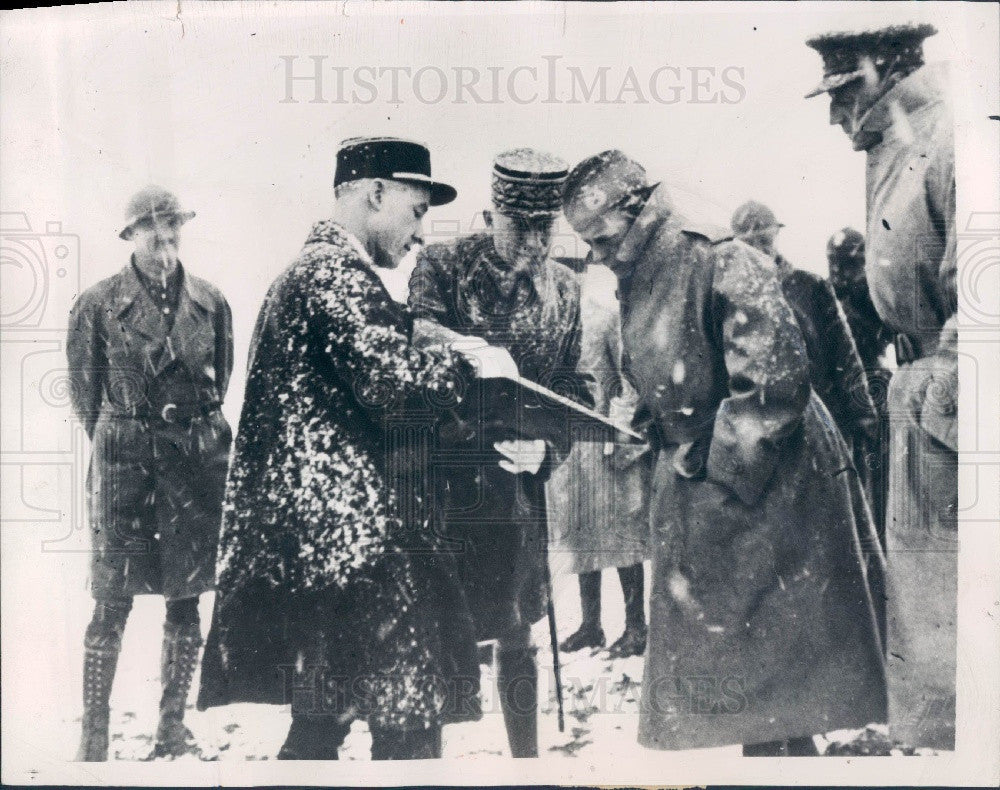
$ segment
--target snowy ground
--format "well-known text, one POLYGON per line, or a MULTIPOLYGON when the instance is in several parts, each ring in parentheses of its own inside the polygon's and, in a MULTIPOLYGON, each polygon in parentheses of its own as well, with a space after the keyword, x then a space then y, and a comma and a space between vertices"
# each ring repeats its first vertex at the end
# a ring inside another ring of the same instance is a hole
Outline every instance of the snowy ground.
MULTIPOLYGON (((639 691, 643 667, 642 657, 612 661, 603 650, 585 650, 561 655, 564 690, 565 731, 559 732, 547 622, 543 620, 535 629, 542 680, 539 735, 540 756, 568 760, 594 758, 611 750, 617 761, 643 760, 644 751, 636 742, 639 691)), ((112 699, 110 759, 142 760, 151 752, 159 694, 158 661, 163 613, 163 601, 155 597, 138 598, 128 625, 112 699)), ((289 709, 275 706, 235 705, 201 713, 190 707, 186 719, 201 749, 201 756, 184 756, 181 760, 272 760, 285 737, 290 720, 289 709)), ((479 722, 448 726, 443 733, 445 757, 506 756, 507 748, 503 722, 496 696, 494 668, 486 664, 482 668, 485 717, 479 722)), ((71 759, 79 737, 79 678, 82 648, 66 656, 67 687, 78 692, 56 720, 47 724, 59 734, 49 743, 57 743, 64 759, 71 759)), ((579 624, 579 604, 575 577, 563 575, 553 580, 561 639, 579 624)), ((624 611, 617 576, 613 571, 603 574, 604 627, 610 643, 623 629, 624 611)), ((365 724, 357 721, 341 753, 341 760, 369 760, 369 739, 365 724)), ((203 629, 207 629, 212 596, 202 597, 203 629)), ((712 751, 739 756, 739 746, 712 751)), ((825 738, 816 738, 821 751, 827 747, 825 738)), ((845 732, 837 740, 847 740, 845 732)))
MULTIPOLYGON (((542 680, 539 733, 540 753, 572 760, 599 749, 613 748, 621 760, 644 753, 636 742, 639 682, 642 675, 642 657, 611 661, 603 650, 561 654, 564 690, 565 732, 559 732, 547 621, 543 620, 534 629, 542 680)), ((151 752, 159 694, 159 654, 163 612, 162 598, 139 597, 130 616, 112 698, 110 759, 141 760, 151 752)), ((203 712, 189 708, 186 720, 207 760, 254 760, 273 759, 285 736, 291 718, 287 706, 235 705, 203 712)), ((447 726, 444 732, 444 754, 448 757, 507 754, 506 736, 496 694, 494 668, 482 666, 484 718, 478 722, 447 726)), ((81 645, 66 658, 67 685, 77 692, 58 720, 51 723, 67 759, 71 759, 79 737, 81 645)), ((580 621, 576 577, 562 576, 553 580, 561 639, 573 631, 580 621)), ((604 573, 604 627, 610 642, 622 632, 624 617, 621 590, 615 572, 604 573)), ((370 741, 365 724, 357 721, 341 753, 341 760, 367 760, 370 741)), ((207 630, 212 596, 202 596, 203 630, 207 630)))

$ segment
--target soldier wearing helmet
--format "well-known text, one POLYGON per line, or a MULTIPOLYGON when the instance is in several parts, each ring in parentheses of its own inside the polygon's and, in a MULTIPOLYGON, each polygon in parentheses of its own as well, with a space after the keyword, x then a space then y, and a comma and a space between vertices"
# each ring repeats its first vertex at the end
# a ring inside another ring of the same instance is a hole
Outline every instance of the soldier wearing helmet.
POLYGON ((183 209, 175 194, 153 185, 136 193, 129 202, 120 238, 135 245, 130 261, 121 271, 80 294, 70 316, 67 346, 74 409, 91 440, 92 454, 88 476, 89 520, 92 534, 91 587, 96 606, 85 636, 84 705, 79 761, 107 760, 110 696, 124 629, 135 594, 163 595, 167 606, 161 662, 162 695, 153 756, 174 756, 195 749, 182 719, 202 640, 197 605, 199 595, 212 589, 231 431, 221 410, 234 362, 230 306, 216 287, 188 271, 177 258, 181 226, 196 215, 183 209))

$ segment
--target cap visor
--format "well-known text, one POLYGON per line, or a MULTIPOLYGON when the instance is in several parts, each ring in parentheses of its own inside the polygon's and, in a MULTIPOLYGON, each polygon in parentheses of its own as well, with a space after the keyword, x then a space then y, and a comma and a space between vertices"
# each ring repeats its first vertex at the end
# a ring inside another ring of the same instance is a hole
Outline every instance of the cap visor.
POLYGON ((412 177, 394 174, 393 173, 392 180, 415 185, 423 187, 428 189, 430 193, 430 206, 437 206, 442 205, 452 202, 457 196, 457 191, 449 185, 435 181, 426 176, 412 177))
POLYGON ((864 72, 860 70, 854 72, 832 75, 827 77, 813 90, 806 94, 804 98, 811 98, 833 90, 849 83, 863 76, 864 72))
POLYGON ((451 186, 440 182, 430 182, 430 206, 436 206, 445 205, 455 200, 458 191, 451 186))

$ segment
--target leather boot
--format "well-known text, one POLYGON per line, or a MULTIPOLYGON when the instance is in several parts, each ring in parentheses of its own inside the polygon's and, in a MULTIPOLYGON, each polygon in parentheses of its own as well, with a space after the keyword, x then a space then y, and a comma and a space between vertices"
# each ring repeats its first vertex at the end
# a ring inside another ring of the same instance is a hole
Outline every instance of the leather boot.
POLYGON ((293 714, 292 723, 284 743, 277 756, 277 760, 339 760, 339 750, 350 731, 350 722, 343 723, 334 716, 310 716, 293 714))
POLYGON ((199 751, 193 741, 193 735, 183 723, 183 719, 192 678, 196 668, 202 641, 199 624, 176 624, 168 622, 164 624, 164 636, 161 655, 161 679, 162 693, 160 705, 160 716, 152 758, 175 756, 199 751))
POLYGON ((581 602, 582 620, 580 628, 564 640, 560 645, 560 652, 574 652, 581 649, 593 647, 603 647, 605 643, 605 636, 600 624, 601 610, 601 570, 579 574, 578 579, 581 602))
POLYGON ((116 639, 92 640, 88 638, 85 642, 83 685, 84 711, 82 721, 81 743, 75 761, 102 762, 107 760, 109 737, 109 701, 120 650, 120 641, 116 639))
POLYGON ((647 629, 644 610, 644 573, 642 563, 631 566, 619 568, 618 572, 625 602, 626 623, 625 630, 616 642, 612 644, 608 651, 610 658, 623 658, 642 655, 645 651, 647 640, 647 629))
POLYGON ((538 648, 531 647, 499 651, 497 684, 511 755, 516 758, 538 757, 537 717, 538 699, 538 673, 535 654, 538 648))
POLYGON ((375 727, 371 729, 372 740, 371 751, 371 760, 392 760, 437 759, 442 756, 442 729, 439 725, 421 730, 390 730, 375 727))

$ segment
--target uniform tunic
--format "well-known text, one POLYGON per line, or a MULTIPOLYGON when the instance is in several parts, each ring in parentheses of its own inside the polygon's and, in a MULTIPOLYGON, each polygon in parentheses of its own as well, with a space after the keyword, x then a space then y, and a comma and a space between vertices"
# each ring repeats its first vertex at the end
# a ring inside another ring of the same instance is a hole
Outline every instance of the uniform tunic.
MULTIPOLYGON (((548 260, 534 279, 519 279, 511 289, 509 271, 495 252, 490 234, 475 234, 452 242, 429 245, 420 254, 410 282, 410 305, 415 318, 424 318, 463 334, 478 336, 509 351, 522 376, 586 402, 589 398, 585 382, 576 371, 580 352, 579 283, 570 268, 548 260)), ((480 641, 520 632, 541 618, 545 610, 544 564, 546 559, 545 473, 512 475, 497 466, 498 456, 487 453, 487 461, 442 470, 448 490, 447 534, 464 545, 458 559, 480 641)))
POLYGON ((927 65, 910 74, 887 93, 864 118, 856 144, 867 151, 867 206, 866 274, 875 306, 886 325, 909 340, 914 359, 906 359, 891 379, 888 397, 890 420, 890 481, 886 523, 888 558, 892 571, 888 605, 888 638, 891 735, 907 745, 954 749, 957 591, 957 373, 955 187, 953 127, 945 65, 927 65))
POLYGON ((880 552, 850 455, 829 414, 809 387, 808 366, 802 335, 780 289, 772 264, 749 246, 679 217, 662 187, 649 200, 616 254, 623 269, 632 273, 621 280, 623 339, 630 377, 638 389, 637 426, 644 424, 659 447, 651 504, 653 571, 648 648, 640 709, 639 743, 651 748, 676 749, 762 742, 885 721, 885 673, 868 582, 868 556, 880 552))
MULTIPOLYGON (((651 480, 653 455, 646 446, 623 442, 608 446, 614 450, 608 455, 603 439, 599 441, 576 441, 564 462, 555 469, 546 485, 550 538, 550 561, 555 572, 583 573, 607 568, 626 567, 647 560, 649 491, 651 480)), ((612 416, 623 424, 629 424, 635 407, 636 392, 623 376, 619 306, 615 294, 618 282, 606 267, 588 266, 582 275, 581 292, 582 348, 579 368, 590 377, 595 410, 612 416)))
POLYGON ((92 544, 91 585, 95 598, 154 593, 175 599, 195 596, 213 587, 221 505, 232 433, 220 409, 233 367, 232 317, 227 302, 215 287, 178 267, 173 286, 163 289, 164 299, 154 298, 156 291, 146 287, 132 264, 82 293, 70 315, 67 349, 74 408, 93 443, 87 485, 92 544))

